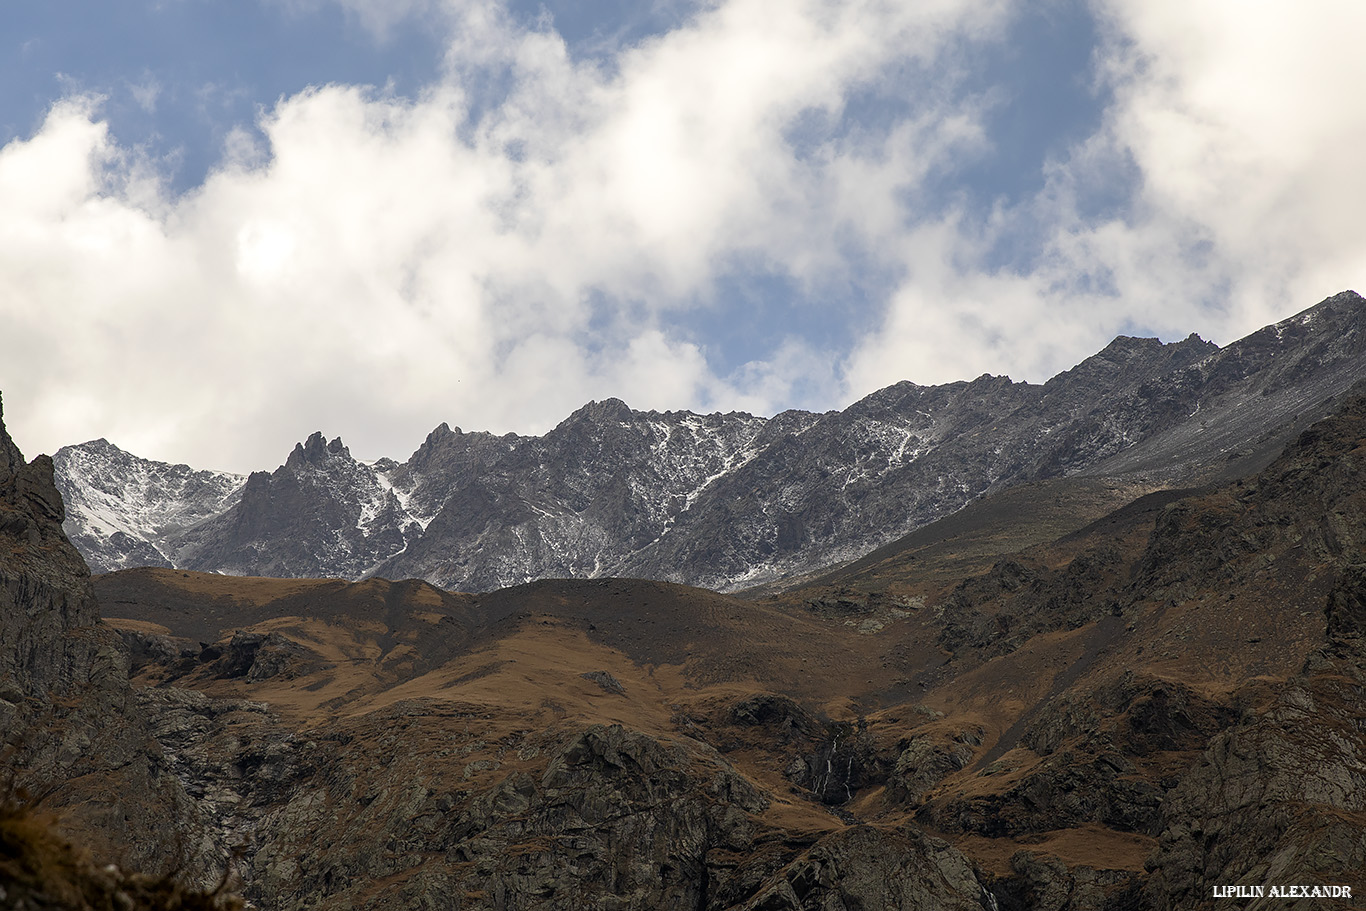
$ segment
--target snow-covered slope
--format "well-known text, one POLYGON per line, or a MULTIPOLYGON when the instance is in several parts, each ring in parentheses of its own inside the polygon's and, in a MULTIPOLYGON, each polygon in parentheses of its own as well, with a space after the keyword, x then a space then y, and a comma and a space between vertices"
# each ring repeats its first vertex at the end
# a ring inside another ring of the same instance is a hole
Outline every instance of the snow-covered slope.
POLYGON ((837 413, 786 412, 776 416, 639 412, 614 399, 584 406, 543 437, 499 436, 440 425, 405 462, 358 463, 341 442, 315 433, 276 470, 245 479, 138 460, 100 440, 58 452, 58 483, 69 505, 68 533, 97 570, 146 563, 222 572, 290 576, 419 577, 450 589, 486 590, 545 577, 645 576, 733 590, 854 558, 960 508, 983 494, 1021 482, 1076 473, 1160 476, 1160 483, 1191 480, 1265 454, 1366 375, 1366 302, 1350 291, 1221 349, 1194 336, 1177 343, 1124 337, 1041 386, 991 376, 929 388, 906 382, 881 390, 837 413))
POLYGON ((95 572, 106 572, 137 565, 171 566, 176 564, 175 539, 190 528, 233 507, 247 478, 236 474, 202 470, 139 458, 102 439, 59 449, 53 457, 57 485, 66 502, 67 514, 63 529, 95 572))

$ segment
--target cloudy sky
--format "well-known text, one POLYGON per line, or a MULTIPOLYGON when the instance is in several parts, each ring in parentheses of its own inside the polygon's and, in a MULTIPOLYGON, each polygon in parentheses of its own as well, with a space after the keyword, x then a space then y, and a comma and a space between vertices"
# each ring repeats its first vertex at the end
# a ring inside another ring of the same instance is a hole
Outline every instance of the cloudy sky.
POLYGON ((1222 344, 1350 286, 1366 290, 1366 179, 1363 175, 1366 3, 1158 0, 646 0, 49 0, 5 4, 0 11, 0 384, 10 430, 27 455, 102 436, 143 456, 237 471, 273 467, 311 430, 342 436, 359 458, 405 457, 438 422, 491 431, 543 432, 587 400, 617 395, 638 409, 832 409, 902 378, 928 385, 994 373, 1039 383, 1125 333, 1177 339, 1193 331, 1222 344))

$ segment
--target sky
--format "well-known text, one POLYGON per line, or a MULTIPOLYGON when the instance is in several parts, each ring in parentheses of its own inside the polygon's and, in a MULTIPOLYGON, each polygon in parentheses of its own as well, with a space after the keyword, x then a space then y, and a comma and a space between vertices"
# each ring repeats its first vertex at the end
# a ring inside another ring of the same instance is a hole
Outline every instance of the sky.
POLYGON ((929 385, 993 374, 1040 383, 1123 334, 1229 342, 1346 288, 1366 289, 1366 108, 1358 98, 1366 79, 1366 4, 1190 0, 644 0, 49 0, 0 6, 0 387, 10 433, 28 456, 102 436, 140 456, 224 470, 272 469, 314 429, 344 439, 358 458, 406 457, 439 422, 472 430, 542 434, 588 400, 617 396, 636 409, 774 412, 836 409, 901 379, 929 385))

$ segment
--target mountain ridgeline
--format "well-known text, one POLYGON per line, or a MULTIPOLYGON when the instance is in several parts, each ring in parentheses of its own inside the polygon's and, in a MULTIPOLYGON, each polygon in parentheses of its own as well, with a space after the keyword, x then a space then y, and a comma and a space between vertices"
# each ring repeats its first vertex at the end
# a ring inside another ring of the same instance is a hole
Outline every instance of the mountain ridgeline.
POLYGON ((1366 372, 1366 301, 1346 291, 1221 349, 1193 335, 1179 343, 1124 337, 1040 386, 991 375, 929 388, 902 381, 835 413, 785 412, 768 419, 739 413, 638 412, 615 399, 587 404, 543 436, 495 435, 439 425, 404 463, 356 461, 341 440, 314 433, 275 472, 238 476, 143 460, 101 440, 61 449, 55 455, 57 483, 68 505, 65 529, 96 573, 144 565, 258 576, 421 578, 445 589, 478 592, 543 578, 644 577, 733 591, 800 578, 867 553, 984 496, 1026 482, 1074 476, 1120 479, 1133 491, 1232 477, 1258 468, 1366 372))

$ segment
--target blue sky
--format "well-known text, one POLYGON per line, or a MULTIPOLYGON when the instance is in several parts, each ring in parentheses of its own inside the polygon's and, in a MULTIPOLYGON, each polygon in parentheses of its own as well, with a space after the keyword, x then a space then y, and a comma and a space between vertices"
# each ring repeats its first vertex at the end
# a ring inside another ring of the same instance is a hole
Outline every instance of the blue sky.
POLYGON ((532 3, 491 0, 55 0, 0 9, 0 386, 15 439, 29 454, 100 436, 145 456, 240 471, 272 466, 312 429, 342 435, 361 457, 404 456, 441 420, 476 430, 542 432, 586 400, 617 395, 636 408, 773 411, 840 407, 892 381, 940 383, 990 372, 1039 383, 1124 333, 1229 340, 1356 284, 1366 259, 1363 180, 1356 159, 1366 120, 1354 96, 1366 69, 1351 40, 1366 22, 1359 6, 1105 0, 1011 4, 995 0, 744 0, 532 3))

